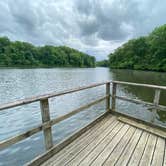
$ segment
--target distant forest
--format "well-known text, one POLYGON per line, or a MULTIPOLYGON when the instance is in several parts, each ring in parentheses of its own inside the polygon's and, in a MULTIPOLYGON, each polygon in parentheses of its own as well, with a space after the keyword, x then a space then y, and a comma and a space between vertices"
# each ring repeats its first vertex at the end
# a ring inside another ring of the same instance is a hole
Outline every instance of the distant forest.
POLYGON ((26 42, 22 42, 18 41, 12 42, 6 37, 1 37, 0 40, 0 67, 95 67, 95 61, 96 63, 95 57, 91 56, 71 48, 64 46, 55 47, 53 46, 48 46, 38 47, 26 42))
POLYGON ((152 31, 149 35, 144 37, 140 37, 136 39, 130 40, 126 43, 117 49, 116 49, 114 53, 109 54, 109 59, 108 66, 111 68, 128 69, 145 70, 162 71, 166 71, 166 24, 162 26, 157 28, 152 31))

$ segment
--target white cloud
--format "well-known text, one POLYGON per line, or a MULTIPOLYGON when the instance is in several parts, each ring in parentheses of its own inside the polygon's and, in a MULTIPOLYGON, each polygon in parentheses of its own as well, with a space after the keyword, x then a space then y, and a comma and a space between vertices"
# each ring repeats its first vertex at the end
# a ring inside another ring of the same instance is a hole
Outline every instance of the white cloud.
POLYGON ((0 1, 0 36, 7 36, 12 40, 18 40, 30 42, 37 45, 43 45, 47 44, 58 45, 66 45, 80 50, 96 56, 99 59, 106 58, 108 54, 127 40, 134 37, 147 34, 155 27, 166 23, 166 9, 165 11, 166 2, 159 0, 154 1, 152 0, 101 0, 82 0, 84 1, 76 0, 6 0, 0 1))

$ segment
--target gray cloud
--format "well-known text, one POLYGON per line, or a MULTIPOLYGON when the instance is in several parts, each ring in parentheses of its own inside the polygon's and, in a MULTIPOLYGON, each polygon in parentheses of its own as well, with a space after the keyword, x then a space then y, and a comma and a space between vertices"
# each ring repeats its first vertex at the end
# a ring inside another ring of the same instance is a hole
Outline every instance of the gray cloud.
POLYGON ((101 0, 103 1, 97 0, 43 0, 4 0, 0 2, 0 36, 7 36, 13 40, 19 40, 31 42, 37 45, 51 44, 54 45, 66 45, 80 50, 96 56, 99 59, 107 58, 105 57, 116 48, 129 39, 135 37, 147 34, 155 27, 166 23, 166 8, 165 10, 166 1, 158 0, 155 1, 151 0, 101 0))

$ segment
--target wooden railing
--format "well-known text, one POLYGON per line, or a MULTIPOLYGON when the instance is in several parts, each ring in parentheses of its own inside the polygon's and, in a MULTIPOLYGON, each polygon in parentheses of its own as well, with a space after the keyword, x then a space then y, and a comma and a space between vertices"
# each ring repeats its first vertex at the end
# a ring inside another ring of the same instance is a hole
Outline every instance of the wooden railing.
POLYGON ((159 110, 166 111, 166 106, 160 105, 159 106, 160 94, 161 90, 166 90, 166 86, 161 86, 145 84, 134 83, 128 82, 116 81, 112 81, 112 109, 110 110, 115 111, 116 99, 118 99, 134 103, 138 104, 142 104, 146 106, 151 106, 151 108, 153 111, 153 115, 154 115, 151 120, 152 123, 154 121, 157 110, 159 110), (117 96, 116 93, 117 85, 125 85, 129 86, 144 87, 154 89, 155 91, 153 102, 154 103, 146 102, 141 100, 133 99, 122 96, 117 96))
POLYGON ((0 106, 0 111, 3 111, 7 109, 19 106, 36 102, 40 102, 41 113, 42 117, 42 124, 21 134, 0 142, 0 150, 27 138, 41 131, 43 131, 45 143, 45 149, 48 150, 53 147, 53 145, 52 126, 63 120, 72 116, 96 104, 105 100, 106 100, 106 108, 107 112, 114 112, 116 109, 116 99, 118 99, 145 105, 152 106, 154 111, 158 109, 166 111, 166 107, 164 106, 159 105, 160 93, 161 90, 166 90, 166 86, 161 86, 142 84, 131 83, 127 82, 113 81, 112 82, 108 81, 110 82, 105 82, 91 85, 89 86, 85 86, 70 90, 57 93, 57 92, 49 94, 42 95, 34 97, 21 100, 14 102, 1 105, 0 106), (101 85, 106 85, 106 95, 92 102, 72 111, 69 113, 59 117, 55 119, 51 119, 50 117, 49 104, 49 98, 60 96, 67 94, 76 92, 100 86, 103 86, 101 85), (132 99, 121 96, 117 96, 116 93, 117 89, 117 85, 123 85, 134 86, 151 88, 155 89, 155 91, 154 102, 152 103, 145 102, 140 100, 132 99), (112 84, 112 96, 110 93, 110 84, 112 84), (112 99, 112 104, 110 109, 110 95, 112 99))
POLYGON ((40 102, 41 113, 42 117, 42 124, 38 126, 23 133, 8 139, 0 142, 0 150, 5 148, 9 146, 27 138, 43 130, 44 137, 45 143, 45 149, 47 150, 53 147, 52 127, 54 125, 61 121, 66 119, 70 117, 75 114, 85 110, 86 109, 96 104, 105 100, 107 101, 106 104, 106 108, 109 112, 110 108, 110 82, 105 82, 101 83, 95 84, 89 86, 85 86, 74 89, 69 90, 60 92, 59 93, 55 92, 55 93, 48 94, 37 96, 30 98, 25 99, 14 102, 9 103, 1 105, 0 106, 0 111, 2 111, 6 109, 13 108, 19 106, 36 102, 40 102), (59 117, 55 119, 50 119, 49 100, 49 98, 60 96, 67 94, 68 94, 96 87, 100 86, 102 85, 106 85, 106 95, 92 102, 70 112, 69 113, 59 117))

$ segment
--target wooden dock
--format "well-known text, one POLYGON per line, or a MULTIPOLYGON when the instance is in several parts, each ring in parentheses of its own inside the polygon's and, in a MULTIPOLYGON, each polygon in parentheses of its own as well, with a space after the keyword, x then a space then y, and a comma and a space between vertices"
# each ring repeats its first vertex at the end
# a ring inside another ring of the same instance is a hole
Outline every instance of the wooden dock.
POLYGON ((34 102, 40 102, 42 119, 42 124, 26 132, 8 139, 0 142, 0 150, 27 138, 41 131, 43 131, 45 142, 45 146, 46 152, 25 165, 32 166, 64 166, 62 165, 75 166, 77 165, 86 166, 90 165, 95 166, 106 165, 110 166, 115 165, 123 166, 127 165, 135 166, 139 165, 144 166, 148 166, 152 165, 157 166, 166 166, 166 127, 157 125, 153 123, 154 118, 149 122, 121 113, 116 110, 116 99, 118 99, 145 105, 152 106, 154 115, 159 110, 166 111, 166 106, 159 105, 160 93, 161 90, 166 90, 166 87, 162 86, 150 85, 124 82, 114 81, 112 82, 107 82, 81 87, 58 93, 53 93, 34 97, 6 104, 0 106, 0 111, 34 102), (106 95, 101 98, 74 110, 71 112, 55 119, 50 119, 49 106, 49 98, 56 97, 95 87, 105 85, 106 85, 106 95), (101 115, 91 122, 61 142, 57 145, 53 145, 52 126, 63 120, 96 104, 105 100, 106 102, 106 112, 101 115), (153 103, 150 103, 134 99, 130 99, 122 96, 117 96, 116 93, 118 85, 124 85, 151 88, 155 90, 153 103), (112 94, 110 88, 112 85, 112 94))
POLYGON ((42 166, 61 166, 65 165, 76 166, 76 165, 85 166, 91 165, 94 166, 105 165, 103 166, 117 165, 121 166, 128 165, 139 165, 146 166, 150 165, 159 166, 166 165, 166 142, 165 138, 158 136, 154 134, 120 121, 118 120, 117 116, 109 114, 104 118, 64 148, 42 164, 42 166))

